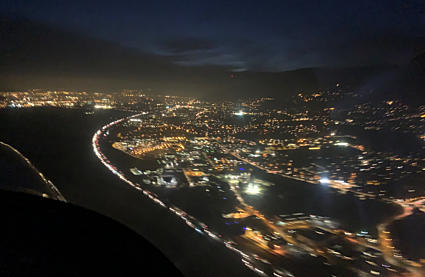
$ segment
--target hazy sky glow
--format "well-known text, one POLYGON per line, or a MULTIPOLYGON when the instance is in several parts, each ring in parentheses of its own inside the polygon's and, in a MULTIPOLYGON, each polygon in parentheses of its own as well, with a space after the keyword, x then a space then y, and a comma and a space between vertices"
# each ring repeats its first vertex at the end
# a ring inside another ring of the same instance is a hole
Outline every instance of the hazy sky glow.
POLYGON ((0 5, 0 12, 30 18, 90 35, 117 42, 123 45, 137 48, 147 52, 171 57, 177 64, 192 65, 223 65, 230 66, 236 70, 253 70, 276 71, 294 69, 303 67, 393 63, 402 63, 413 55, 418 45, 422 45, 425 34, 425 2, 421 1, 394 0, 372 1, 368 0, 344 1, 261 1, 189 1, 114 1, 53 1, 5 0, 0 5))

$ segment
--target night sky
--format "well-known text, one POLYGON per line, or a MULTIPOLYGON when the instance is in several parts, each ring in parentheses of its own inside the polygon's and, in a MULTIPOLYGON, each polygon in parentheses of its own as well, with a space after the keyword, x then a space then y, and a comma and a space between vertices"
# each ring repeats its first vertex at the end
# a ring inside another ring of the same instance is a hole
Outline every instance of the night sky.
POLYGON ((401 64, 407 62, 422 49, 425 32, 425 1, 391 0, 373 1, 369 0, 343 1, 196 1, 88 1, 84 0, 58 1, 2 0, 0 4, 0 14, 15 17, 22 17, 89 36, 104 39, 141 50, 146 53, 164 56, 176 64, 191 66, 205 66, 214 65, 230 67, 233 71, 282 71, 308 67, 329 66, 350 66, 376 64, 401 64))

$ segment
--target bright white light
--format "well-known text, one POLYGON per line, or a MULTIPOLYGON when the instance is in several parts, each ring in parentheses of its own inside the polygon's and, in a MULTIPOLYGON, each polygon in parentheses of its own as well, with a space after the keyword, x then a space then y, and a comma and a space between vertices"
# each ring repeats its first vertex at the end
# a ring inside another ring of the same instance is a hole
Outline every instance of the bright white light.
POLYGON ((112 107, 113 106, 107 105, 96 104, 94 107, 96 109, 111 109, 112 107))
POLYGON ((335 134, 335 132, 331 132, 331 134, 329 135, 334 136, 335 134))
POLYGON ((239 116, 243 116, 245 114, 241 109, 239 112, 235 112, 234 114, 239 116))
POLYGON ((333 145, 340 146, 344 146, 345 147, 349 145, 347 142, 338 142, 333 145))
POLYGON ((318 181, 322 184, 329 184, 330 182, 330 180, 328 178, 324 177, 322 178, 318 181))
POLYGON ((260 187, 256 184, 254 184, 250 183, 247 188, 245 192, 248 194, 253 195, 259 194, 260 192, 260 187))

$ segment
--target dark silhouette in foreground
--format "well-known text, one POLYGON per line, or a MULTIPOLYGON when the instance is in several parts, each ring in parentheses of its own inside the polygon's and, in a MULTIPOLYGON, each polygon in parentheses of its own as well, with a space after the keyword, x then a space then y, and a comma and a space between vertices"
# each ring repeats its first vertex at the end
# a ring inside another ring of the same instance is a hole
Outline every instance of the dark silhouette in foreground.
POLYGON ((65 203, 25 194, 0 190, 0 211, 1 215, 0 242, 2 250, 0 252, 0 276, 135 276, 181 276, 181 274, 171 262, 158 250, 150 243, 134 232, 108 218, 82 208, 65 203))

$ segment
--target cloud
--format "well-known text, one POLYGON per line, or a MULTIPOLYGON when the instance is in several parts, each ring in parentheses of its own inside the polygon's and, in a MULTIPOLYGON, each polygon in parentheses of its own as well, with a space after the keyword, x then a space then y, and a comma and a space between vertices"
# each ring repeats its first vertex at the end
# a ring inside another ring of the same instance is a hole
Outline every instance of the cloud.
POLYGON ((157 54, 169 57, 175 64, 187 66, 222 66, 233 69, 239 69, 244 68, 245 64, 241 59, 244 55, 237 53, 231 44, 226 46, 226 43, 198 38, 187 38, 182 38, 162 41, 158 46, 155 52, 157 54))
POLYGON ((217 47, 216 43, 211 40, 204 39, 198 38, 178 38, 172 39, 165 40, 159 43, 159 49, 171 55, 185 55, 196 52, 204 51, 208 51, 216 48, 217 47))

